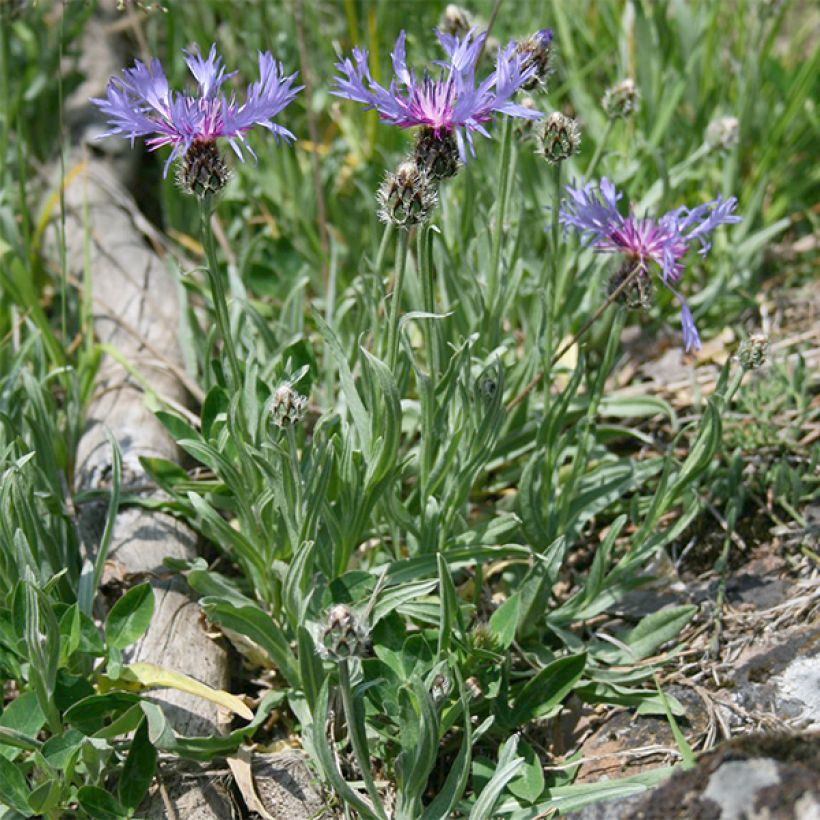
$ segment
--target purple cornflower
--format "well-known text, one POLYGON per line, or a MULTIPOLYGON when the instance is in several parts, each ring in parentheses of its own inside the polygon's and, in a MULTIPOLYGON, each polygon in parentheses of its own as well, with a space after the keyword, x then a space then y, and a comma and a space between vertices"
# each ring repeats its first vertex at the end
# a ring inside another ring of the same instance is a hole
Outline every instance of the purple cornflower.
POLYGON ((602 178, 597 186, 592 183, 576 188, 565 186, 570 199, 562 201, 559 218, 565 229, 571 227, 580 233, 583 241, 601 252, 623 254, 644 275, 649 276, 649 263, 653 261, 660 270, 661 282, 671 290, 680 302, 683 337, 685 350, 700 350, 701 344, 691 311, 683 298, 673 285, 679 281, 684 270, 682 260, 694 240, 700 244, 699 254, 705 256, 710 247, 707 235, 719 225, 740 222, 742 218, 733 214, 738 202, 734 197, 724 201, 720 197, 691 210, 685 207, 670 211, 656 220, 649 217, 637 218, 632 211, 626 218, 619 213, 617 205, 622 196, 607 178, 602 178))
POLYGON ((285 76, 282 64, 275 61, 269 52, 258 54, 260 80, 248 86, 245 101, 240 104, 232 93, 229 99, 220 89, 224 82, 233 77, 237 72, 227 73, 213 44, 206 60, 202 58, 197 48, 186 54, 186 62, 198 85, 197 94, 192 96, 169 90, 167 80, 159 60, 153 59, 149 66, 135 60, 134 67, 123 71, 123 77, 113 77, 109 80, 105 98, 92 100, 107 117, 112 128, 100 138, 116 134, 129 138, 133 144, 135 137, 153 135, 146 142, 151 151, 168 144, 174 147, 165 165, 164 175, 173 160, 185 156, 194 144, 213 144, 218 137, 226 138, 237 156, 243 161, 242 147, 255 157, 245 138, 246 133, 257 124, 270 130, 278 140, 293 141, 296 137, 287 129, 271 120, 294 99, 301 87, 293 87, 296 74, 285 76))
POLYGON ((541 113, 511 102, 512 95, 536 74, 537 67, 533 64, 525 65, 525 58, 516 51, 516 43, 512 42, 498 53, 495 70, 476 87, 475 70, 487 33, 477 34, 473 28, 462 39, 439 31, 435 33, 449 60, 436 63, 441 67, 440 77, 433 79, 426 67, 420 80, 413 70, 407 68, 405 57, 405 31, 400 33, 391 56, 395 76, 388 89, 374 80, 368 66, 368 51, 354 48, 353 59, 343 58, 335 66, 342 75, 335 78, 334 94, 366 105, 378 111, 382 120, 403 128, 421 126, 431 129, 435 137, 442 140, 454 133, 462 162, 466 160, 465 136, 471 152, 475 156, 472 131, 490 137, 484 126, 496 112, 527 119, 539 119, 541 113))

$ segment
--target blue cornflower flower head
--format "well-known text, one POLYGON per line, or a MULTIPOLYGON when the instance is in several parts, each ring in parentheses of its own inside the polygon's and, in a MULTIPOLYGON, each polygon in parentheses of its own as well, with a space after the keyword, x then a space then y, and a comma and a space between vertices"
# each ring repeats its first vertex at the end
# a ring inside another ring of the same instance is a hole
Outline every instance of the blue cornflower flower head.
POLYGON ((701 344, 691 311, 676 287, 684 271, 683 259, 693 243, 699 243, 699 254, 705 257, 710 247, 708 236, 719 225, 741 222, 741 217, 734 214, 737 204, 736 197, 724 201, 721 197, 692 209, 683 207, 670 211, 657 219, 650 217, 638 218, 632 211, 626 218, 618 211, 618 202, 623 196, 608 179, 602 178, 598 185, 591 183, 579 187, 565 186, 569 198, 562 201, 558 218, 566 230, 573 228, 580 234, 583 242, 592 246, 597 252, 621 254, 639 274, 648 277, 653 264, 663 284, 672 291, 680 303, 684 347, 686 351, 701 349, 701 344))
POLYGON ((341 76, 335 78, 334 94, 363 104, 379 113, 382 120, 402 128, 420 126, 431 131, 434 138, 443 142, 455 138, 461 161, 466 161, 468 145, 471 155, 475 155, 471 132, 490 137, 485 125, 497 113, 528 119, 539 119, 541 113, 512 102, 512 95, 536 74, 537 66, 526 63, 514 42, 498 52, 495 70, 476 86, 476 66, 487 35, 472 29, 462 38, 437 31, 437 37, 449 60, 436 63, 441 70, 438 78, 434 78, 427 67, 420 78, 406 64, 404 30, 400 33, 391 56, 395 75, 388 89, 374 80, 368 66, 368 51, 357 48, 353 50, 353 58, 340 59, 336 66, 341 76))
POLYGON ((173 160, 187 157, 190 153, 218 157, 214 143, 219 138, 225 138, 240 160, 244 161, 243 148, 256 158, 244 136, 257 124, 271 131, 277 140, 292 142, 296 138, 289 130, 272 119, 291 102, 302 87, 293 85, 297 74, 285 75, 282 64, 275 61, 269 52, 258 54, 260 79, 248 86, 244 102, 239 102, 233 93, 229 97, 220 89, 236 72, 227 73, 213 44, 207 58, 202 58, 197 48, 186 54, 186 63, 198 85, 197 92, 192 95, 171 91, 159 60, 153 59, 148 66, 136 60, 134 67, 123 71, 123 76, 110 78, 105 98, 92 100, 108 118, 111 129, 99 138, 118 134, 130 139, 132 144, 137 137, 148 136, 146 143, 151 151, 169 144, 173 149, 165 165, 164 175, 173 160))

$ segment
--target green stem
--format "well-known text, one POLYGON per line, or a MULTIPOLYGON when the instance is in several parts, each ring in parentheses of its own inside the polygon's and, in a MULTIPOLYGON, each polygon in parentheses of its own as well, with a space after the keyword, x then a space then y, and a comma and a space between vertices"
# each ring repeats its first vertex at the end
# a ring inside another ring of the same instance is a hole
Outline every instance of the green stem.
POLYGON ((496 199, 495 224, 492 239, 490 268, 488 272, 486 306, 491 325, 495 315, 495 310, 499 287, 502 237, 503 239, 505 214, 509 188, 512 147, 512 129, 510 117, 505 117, 502 134, 502 145, 499 163, 498 184, 496 199))
POLYGON ((610 119, 607 123, 605 131, 602 138, 596 146, 596 150, 586 172, 586 178, 591 179, 596 169, 602 155, 607 142, 614 126, 614 120, 610 119))
POLYGON ((400 230, 398 236, 398 242, 396 262, 396 275, 390 303, 388 325, 386 364, 391 371, 395 371, 398 351, 398 329, 400 306, 403 288, 408 248, 408 230, 400 230))
POLYGON ((226 296, 220 273, 216 252, 214 236, 210 223, 211 210, 204 201, 200 201, 200 210, 202 238, 206 256, 206 265, 214 306, 218 331, 222 339, 227 356, 230 370, 229 377, 229 387, 235 391, 240 390, 242 385, 241 371, 235 350, 231 333, 230 322, 226 296))
POLYGON ((340 660, 338 665, 339 677, 339 683, 347 726, 349 739, 366 788, 372 802, 375 813, 381 818, 385 817, 379 794, 372 776, 364 726, 360 723, 355 707, 349 671, 348 660, 340 660))
MULTIPOLYGON (((417 245, 417 253, 424 306, 424 311, 429 314, 435 313, 434 285, 432 263, 429 252, 430 244, 431 246, 429 227, 423 227, 418 230, 417 245)), ((437 375, 440 369, 436 319, 428 318, 423 323, 428 368, 432 379, 437 375)))
POLYGON ((383 269, 386 252, 394 227, 392 223, 388 222, 385 226, 374 265, 374 271, 378 276, 383 269))
MULTIPOLYGON (((287 424, 287 433, 290 467, 295 490, 295 502, 297 523, 297 529, 301 530, 303 518, 303 496, 302 479, 298 456, 295 428, 294 424, 287 424)), ((294 545, 295 550, 298 545, 294 545)))
POLYGON ((563 302, 564 276, 559 264, 559 218, 561 194, 561 175, 562 163, 557 163, 553 169, 553 197, 551 219, 551 253, 552 287, 551 324, 556 323, 561 312, 563 302))

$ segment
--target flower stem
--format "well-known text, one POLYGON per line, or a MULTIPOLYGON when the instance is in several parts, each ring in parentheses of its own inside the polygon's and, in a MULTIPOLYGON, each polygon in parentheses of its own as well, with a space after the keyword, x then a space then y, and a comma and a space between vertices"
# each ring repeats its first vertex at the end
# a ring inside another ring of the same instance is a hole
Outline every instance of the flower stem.
POLYGON ((508 196, 512 147, 512 128, 510 118, 506 117, 504 121, 502 135, 502 144, 499 167, 498 185, 495 204, 496 208, 496 217, 492 240, 491 259, 487 279, 486 314, 489 319, 488 328, 493 325, 499 286, 502 236, 504 232, 504 224, 506 204, 508 196))
MULTIPOLYGON (((292 478, 294 485, 297 528, 301 529, 304 516, 303 511, 303 496, 302 479, 298 456, 297 444, 294 424, 287 424, 287 433, 290 467, 292 474, 292 478)), ((295 550, 297 545, 293 545, 295 550)))
POLYGON ((216 317, 217 327, 227 354, 229 366, 229 387, 236 391, 241 389, 242 381, 241 372, 232 339, 227 301, 219 269, 216 253, 214 236, 210 222, 211 210, 204 201, 200 201, 201 233, 207 261, 206 268, 210 284, 216 317))
POLYGON ((384 265, 384 260, 386 252, 393 230, 393 224, 389 222, 385 224, 385 226, 382 237, 374 264, 374 271, 376 275, 379 275, 384 265))
POLYGON ((401 298, 403 289, 408 247, 408 230, 399 230, 396 262, 396 272, 394 286, 392 292, 389 311, 386 362, 391 371, 395 371, 398 351, 398 327, 401 298))
POLYGON ((372 776, 364 726, 360 724, 356 710, 353 696, 349 670, 348 659, 340 660, 338 665, 339 683, 347 726, 349 739, 366 788, 372 802, 375 813, 381 818, 385 817, 381 801, 372 776))
POLYGON ((586 171, 585 177, 589 179, 593 176, 602 155, 607 142, 614 126, 614 120, 609 118, 604 133, 601 139, 598 143, 596 147, 595 153, 586 171))
POLYGON ((608 297, 598 309, 560 350, 554 354, 550 361, 549 367, 541 371, 529 382, 525 388, 508 403, 506 408, 508 412, 514 409, 533 390, 539 385, 545 374, 549 370, 583 337, 607 309, 634 280, 642 271, 636 267, 608 297))
MULTIPOLYGON (((429 251, 430 245, 430 233, 428 227, 423 227, 418 230, 417 245, 417 256, 421 281, 424 311, 429 314, 435 313, 434 283, 433 278, 432 262, 429 251)), ((439 371, 440 367, 436 320, 428 317, 423 324, 428 368, 432 379, 439 371)))
POLYGON ((551 220, 551 256, 552 278, 552 293, 553 303, 551 307, 552 322, 556 321, 560 313, 563 296, 564 277, 563 270, 559 270, 559 217, 561 193, 561 175, 562 163, 557 163, 553 169, 553 198, 551 220))

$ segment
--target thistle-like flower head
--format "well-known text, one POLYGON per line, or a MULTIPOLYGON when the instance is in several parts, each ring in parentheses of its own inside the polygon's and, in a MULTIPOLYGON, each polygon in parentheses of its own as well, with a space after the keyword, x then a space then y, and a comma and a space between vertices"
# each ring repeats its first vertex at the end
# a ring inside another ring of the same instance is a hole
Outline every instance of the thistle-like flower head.
POLYGON ((232 93, 229 98, 221 89, 222 85, 236 74, 226 72, 214 45, 206 58, 202 58, 197 48, 186 54, 186 62, 198 85, 197 92, 191 96, 171 90, 159 60, 153 59, 148 66, 137 60, 132 68, 124 69, 122 77, 111 77, 104 98, 92 100, 107 117, 112 128, 100 138, 116 134, 130 139, 132 144, 137 137, 148 136, 147 144, 151 151, 165 145, 172 145, 173 149, 165 166, 165 175, 172 160, 185 156, 194 143, 212 143, 223 136, 240 159, 244 161, 243 147, 253 154, 244 137, 257 124, 271 131, 278 140, 292 141, 296 138, 287 128, 274 122, 272 118, 279 114, 294 98, 302 86, 294 86, 296 74, 285 75, 282 64, 275 61, 269 52, 258 54, 260 80, 248 86, 244 102, 240 103, 232 93))
POLYGON ((622 254, 644 275, 648 275, 653 262, 663 284, 671 290, 680 302, 684 346, 687 351, 700 349, 701 344, 691 311, 683 298, 674 286, 680 279, 684 271, 683 258, 694 243, 700 244, 699 253, 705 257, 710 247, 708 236, 719 225, 740 222, 741 218, 734 214, 737 204, 736 197, 725 200, 718 198, 693 209, 682 207, 655 218, 649 217, 639 218, 632 211, 626 218, 618 211, 618 202, 623 196, 608 179, 602 178, 599 184, 590 183, 579 187, 565 186, 569 198, 562 201, 559 218, 565 229, 574 228, 581 236, 583 241, 600 252, 622 254))
POLYGON ((486 37, 473 29, 463 38, 437 31, 439 42, 447 54, 449 60, 439 62, 440 74, 435 79, 426 67, 420 79, 405 63, 405 32, 400 33, 391 56, 395 75, 388 89, 375 81, 368 66, 368 52, 363 49, 354 49, 352 58, 340 59, 336 66, 341 76, 335 78, 334 94, 363 104, 378 111, 382 120, 403 128, 419 126, 428 127, 438 139, 454 133, 462 161, 466 161, 467 147, 474 156, 472 131, 490 137, 484 125, 491 120, 496 112, 526 119, 538 119, 542 114, 512 102, 512 95, 536 74, 536 65, 526 65, 514 42, 498 52, 495 70, 476 86, 475 71, 486 37))

